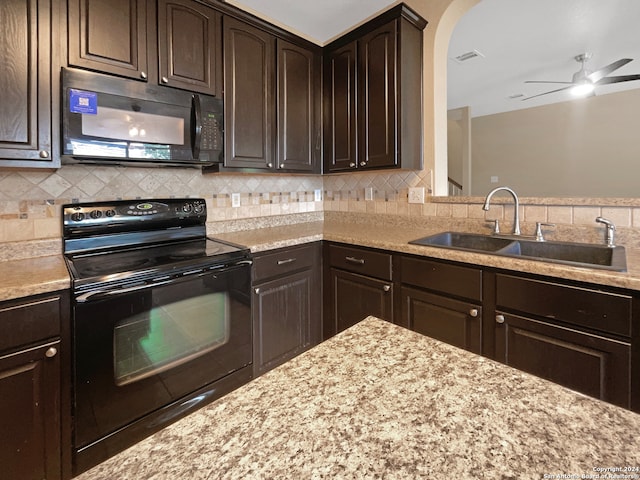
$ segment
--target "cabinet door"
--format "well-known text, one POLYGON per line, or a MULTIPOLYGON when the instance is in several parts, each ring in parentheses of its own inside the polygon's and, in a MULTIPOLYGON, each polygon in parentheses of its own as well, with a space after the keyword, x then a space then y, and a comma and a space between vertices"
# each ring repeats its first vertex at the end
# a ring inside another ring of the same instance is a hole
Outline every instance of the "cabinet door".
POLYGON ((277 168, 301 171, 312 171, 316 163, 316 153, 319 149, 320 132, 316 125, 315 105, 317 93, 316 88, 316 57, 313 52, 298 46, 282 40, 277 41, 277 109, 278 143, 277 168))
POLYGON ((2 88, 2 98, 0 102, 0 158, 12 160, 1 164, 9 166, 40 166, 49 168, 59 166, 53 164, 52 158, 51 89, 50 69, 51 49, 51 5, 49 0, 1 0, 0 5, 0 17, 2 24, 0 31, 0 84, 2 88))
POLYGON ((360 114, 361 122, 359 126, 360 139, 358 144, 360 167, 364 161, 364 168, 394 167, 397 163, 396 148, 396 64, 397 22, 394 20, 362 37, 359 42, 359 68, 360 74, 358 82, 360 102, 360 114))
POLYGON ((313 273, 310 269, 282 278, 263 283, 254 288, 253 299, 254 331, 254 377, 259 375, 290 359, 311 345, 312 320, 314 316, 311 299, 313 295, 313 273))
POLYGON ((3 478, 20 479, 59 479, 61 474, 60 423, 60 365, 58 352, 59 342, 54 342, 31 349, 0 357, 0 429, 3 438, 0 450, 0 462, 3 478))
POLYGON ((147 52, 147 0, 69 0, 68 12, 69 44, 69 64, 75 66, 131 78, 146 80, 148 75, 147 52))
POLYGON ((357 168, 357 105, 356 101, 357 83, 357 42, 353 41, 347 45, 325 55, 324 73, 325 77, 324 88, 324 103, 325 107, 324 128, 325 141, 324 156, 324 170, 330 172, 357 168))
POLYGON ((630 344, 583 332, 577 330, 549 324, 525 317, 508 314, 497 311, 496 350, 497 360, 519 369, 560 384, 593 397, 628 408, 630 404, 630 344))
POLYGON ((481 350, 482 312, 481 306, 410 288, 402 287, 401 291, 402 305, 402 314, 404 322, 411 329, 425 335, 450 344, 479 354, 481 350))
POLYGON ((225 17, 223 21, 225 128, 225 166, 266 169, 273 168, 274 149, 273 144, 274 134, 272 130, 275 120, 274 68, 275 64, 275 38, 263 31, 231 18, 225 17))
POLYGON ((331 278, 331 304, 333 320, 335 327, 335 334, 357 323, 370 315, 392 322, 393 302, 393 287, 390 282, 376 279, 332 268, 330 272, 331 278))
POLYGON ((158 45, 160 84, 221 97, 222 86, 221 15, 214 10, 192 0, 158 0, 158 45))

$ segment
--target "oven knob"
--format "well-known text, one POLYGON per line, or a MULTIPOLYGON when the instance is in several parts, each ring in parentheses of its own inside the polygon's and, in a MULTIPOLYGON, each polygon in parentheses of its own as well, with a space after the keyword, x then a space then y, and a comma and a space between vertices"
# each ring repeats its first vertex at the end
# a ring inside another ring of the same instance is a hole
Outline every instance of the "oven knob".
POLYGON ((194 211, 199 214, 203 212, 204 210, 204 204, 198 203, 199 204, 195 204, 194 211))
POLYGON ((71 214, 71 220, 77 222, 81 221, 85 218, 85 214, 81 212, 75 212, 71 214))
POLYGON ((90 217, 93 219, 97 219, 102 217, 102 211, 98 210, 95 210, 90 212, 90 217))
POLYGON ((112 217, 116 215, 116 211, 112 209, 110 209, 105 212, 105 213, 107 217, 112 217))
POLYGON ((184 205, 183 203, 182 210, 183 212, 188 213, 192 212, 193 208, 192 204, 186 203, 184 205))

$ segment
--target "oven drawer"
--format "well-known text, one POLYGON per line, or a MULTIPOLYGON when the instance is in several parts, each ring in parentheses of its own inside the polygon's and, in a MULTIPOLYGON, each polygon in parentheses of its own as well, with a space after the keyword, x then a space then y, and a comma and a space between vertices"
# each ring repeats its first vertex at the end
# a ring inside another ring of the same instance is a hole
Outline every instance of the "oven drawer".
POLYGON ((253 279, 254 283, 270 278, 286 274, 303 269, 309 269, 314 265, 315 251, 314 244, 309 244, 298 247, 288 247, 276 251, 272 253, 260 254, 254 257, 253 262, 253 279))
POLYGON ((0 305, 0 351, 15 348, 49 338, 59 336, 60 332, 60 316, 62 297, 57 294, 29 298, 26 302, 24 298, 19 301, 5 302, 0 305))

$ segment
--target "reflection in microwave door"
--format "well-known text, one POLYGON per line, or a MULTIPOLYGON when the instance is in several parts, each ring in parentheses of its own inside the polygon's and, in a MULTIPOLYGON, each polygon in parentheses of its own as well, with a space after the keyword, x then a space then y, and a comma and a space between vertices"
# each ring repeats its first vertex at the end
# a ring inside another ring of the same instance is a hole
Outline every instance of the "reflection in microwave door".
POLYGON ((90 140, 70 139, 72 155, 99 157, 126 158, 127 156, 127 142, 105 142, 90 140))
POLYGON ((129 158, 144 159, 168 159, 166 160, 172 159, 170 145, 147 144, 141 143, 132 143, 129 144, 129 149, 128 154, 129 158))
POLYGON ((132 112, 106 107, 99 107, 97 115, 82 115, 82 131, 83 135, 117 140, 138 141, 142 140, 146 143, 154 143, 180 145, 184 144, 184 118, 137 112, 132 112))

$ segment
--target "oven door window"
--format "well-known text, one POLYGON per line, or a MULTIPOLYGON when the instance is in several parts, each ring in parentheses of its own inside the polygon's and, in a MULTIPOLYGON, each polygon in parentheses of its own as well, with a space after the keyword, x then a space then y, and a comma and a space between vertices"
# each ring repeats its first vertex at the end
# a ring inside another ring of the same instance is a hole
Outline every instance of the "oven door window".
POLYGON ((140 313, 118 321, 114 328, 113 351, 115 384, 119 386, 126 385, 174 368, 212 351, 227 343, 230 335, 229 302, 228 292, 215 292, 154 307, 149 311, 140 313))

